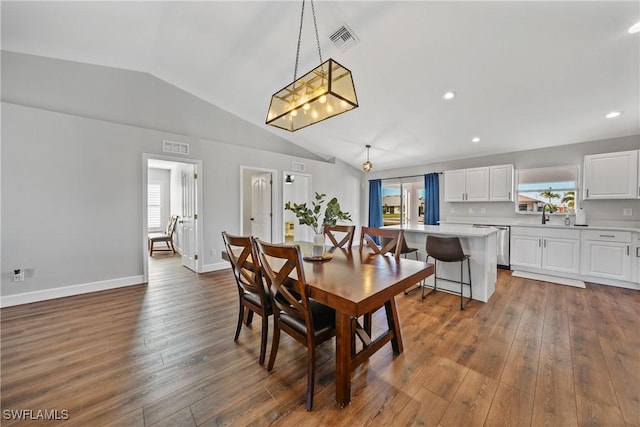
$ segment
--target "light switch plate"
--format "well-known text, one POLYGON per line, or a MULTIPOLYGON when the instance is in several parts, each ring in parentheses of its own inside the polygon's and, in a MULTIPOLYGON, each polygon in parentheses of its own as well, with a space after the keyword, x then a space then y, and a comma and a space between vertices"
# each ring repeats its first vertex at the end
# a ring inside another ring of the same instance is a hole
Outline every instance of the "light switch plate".
POLYGON ((632 216, 632 208, 623 208, 623 216, 632 216))

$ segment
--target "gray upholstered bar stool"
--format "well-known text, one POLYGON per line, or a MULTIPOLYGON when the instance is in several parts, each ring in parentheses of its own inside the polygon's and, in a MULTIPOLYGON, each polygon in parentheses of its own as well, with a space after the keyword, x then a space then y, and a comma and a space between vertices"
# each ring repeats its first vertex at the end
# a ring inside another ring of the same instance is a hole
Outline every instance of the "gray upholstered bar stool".
POLYGON ((422 298, 437 290, 437 280, 442 280, 457 283, 456 281, 437 276, 437 262, 460 262, 460 300, 461 310, 463 310, 472 298, 471 274, 470 267, 470 256, 464 254, 458 237, 443 237, 428 235, 426 241, 427 263, 430 257, 434 258, 434 287, 429 293, 425 294, 423 285, 422 292, 422 298), (463 304, 463 285, 469 286, 470 290, 470 296, 466 304, 463 304), (467 262, 469 282, 467 283, 463 281, 463 266, 465 259, 467 262))

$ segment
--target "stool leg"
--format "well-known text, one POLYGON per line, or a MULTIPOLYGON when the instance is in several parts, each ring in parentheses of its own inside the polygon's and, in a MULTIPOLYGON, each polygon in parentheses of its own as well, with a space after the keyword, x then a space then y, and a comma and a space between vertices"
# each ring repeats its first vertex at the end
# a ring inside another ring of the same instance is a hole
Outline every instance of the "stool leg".
POLYGON ((461 310, 464 310, 463 299, 463 266, 464 262, 462 259, 460 262, 460 304, 461 310))
MULTIPOLYGON (((434 287, 431 291, 426 294, 425 294, 424 290, 425 291, 426 280, 425 278, 425 283, 422 287, 422 299, 424 299, 430 294, 436 291, 437 289, 437 261, 434 257, 434 275, 433 273, 434 281, 434 287)), ((427 254, 426 262, 428 262, 429 257, 427 254)))

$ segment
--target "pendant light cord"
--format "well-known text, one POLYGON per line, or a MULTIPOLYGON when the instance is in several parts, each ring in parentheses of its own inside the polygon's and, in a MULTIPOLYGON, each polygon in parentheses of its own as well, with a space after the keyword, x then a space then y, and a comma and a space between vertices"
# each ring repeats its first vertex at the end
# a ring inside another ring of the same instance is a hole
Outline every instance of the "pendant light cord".
MULTIPOLYGON (((299 54, 301 42, 301 38, 303 23, 304 16, 305 0, 303 0, 302 3, 300 24, 298 41, 297 46, 296 58, 294 72, 294 76, 293 81, 295 82, 297 79, 297 72, 299 60, 299 54)), ((313 0, 310 0, 311 5, 314 24, 316 38, 320 62, 322 65, 322 58, 320 45, 317 26, 315 11, 313 0)))

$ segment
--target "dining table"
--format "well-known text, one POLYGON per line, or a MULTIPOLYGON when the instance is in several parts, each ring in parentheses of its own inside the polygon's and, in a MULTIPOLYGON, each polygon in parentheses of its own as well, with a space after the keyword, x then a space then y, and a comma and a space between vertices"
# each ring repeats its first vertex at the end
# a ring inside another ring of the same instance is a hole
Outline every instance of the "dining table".
MULTIPOLYGON (((351 398, 351 377, 353 370, 367 360, 377 351, 390 341, 395 354, 402 353, 403 347, 400 321, 395 300, 396 296, 434 273, 434 264, 403 258, 397 259, 390 255, 374 254, 368 250, 356 247, 349 249, 333 248, 329 251, 330 259, 310 261, 304 260, 304 271, 311 298, 334 309, 336 313, 336 346, 335 365, 336 402, 342 407, 349 405, 351 398), (384 307, 388 324, 386 330, 376 336, 368 336, 360 326, 357 318, 384 307), (355 336, 359 336, 362 344, 356 347, 355 336)), ((307 259, 312 247, 305 242, 296 242, 307 259)))

